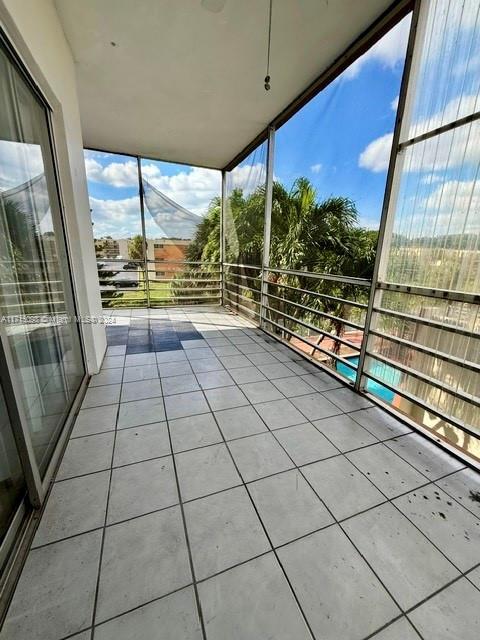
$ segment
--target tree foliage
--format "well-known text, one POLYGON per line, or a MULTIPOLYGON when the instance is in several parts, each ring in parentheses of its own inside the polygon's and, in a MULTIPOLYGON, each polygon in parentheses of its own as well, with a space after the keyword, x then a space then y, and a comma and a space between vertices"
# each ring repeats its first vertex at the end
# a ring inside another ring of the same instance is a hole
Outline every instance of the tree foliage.
POLYGON ((134 235, 130 240, 128 244, 128 252, 130 260, 144 260, 143 249, 143 239, 142 235, 134 235))
MULTIPOLYGON (((316 190, 307 178, 298 178, 289 190, 279 182, 273 183, 270 265, 279 269, 364 278, 372 278, 378 232, 361 228, 358 223, 358 211, 352 199, 340 196, 319 200, 316 190)), ((361 324, 364 311, 343 301, 367 302, 368 288, 329 279, 315 279, 305 275, 280 274, 273 272, 269 274, 269 293, 284 300, 280 302, 273 297, 269 299, 269 306, 279 312, 271 316, 276 322, 299 333, 308 334, 310 330, 299 328, 299 324, 285 318, 282 313, 292 316, 339 337, 343 335, 345 328, 344 319, 361 324), (296 304, 309 307, 313 312, 307 312, 296 304), (314 312, 319 311, 328 316, 314 312)), ((226 262, 258 266, 262 265, 265 195, 265 189, 262 185, 248 195, 240 189, 233 190, 228 200, 225 226, 226 262)), ((211 203, 207 214, 198 227, 197 233, 187 251, 187 259, 193 261, 219 261, 220 201, 217 197, 211 203)), ((248 286, 260 291, 260 278, 248 280, 248 286)), ((242 295, 258 301, 259 295, 242 289, 242 295)), ((336 341, 333 350, 338 352, 342 344, 336 341)), ((252 276, 252 271, 245 270, 245 274, 252 276)), ((326 338, 319 333, 319 342, 326 338)))

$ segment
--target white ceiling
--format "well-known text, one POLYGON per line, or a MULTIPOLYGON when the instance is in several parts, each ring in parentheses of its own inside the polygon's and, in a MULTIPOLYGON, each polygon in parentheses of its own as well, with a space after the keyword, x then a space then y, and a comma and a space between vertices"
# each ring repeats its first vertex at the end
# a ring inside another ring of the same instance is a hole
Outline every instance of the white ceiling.
POLYGON ((223 10, 217 13, 206 10, 200 0, 54 0, 75 60, 84 142, 89 147, 211 167, 223 167, 268 125, 270 121, 313 81, 391 4, 390 0, 273 0, 271 64, 271 91, 266 93, 263 86, 266 64, 268 0, 226 0, 223 10))

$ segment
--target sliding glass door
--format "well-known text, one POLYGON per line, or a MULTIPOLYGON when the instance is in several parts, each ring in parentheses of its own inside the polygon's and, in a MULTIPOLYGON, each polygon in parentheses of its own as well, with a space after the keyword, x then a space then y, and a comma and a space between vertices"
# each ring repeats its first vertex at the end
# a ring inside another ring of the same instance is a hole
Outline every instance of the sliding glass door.
POLYGON ((76 316, 49 130, 48 110, 6 51, 0 48, 0 304, 1 376, 13 392, 0 397, 0 459, 2 511, 0 515, 0 534, 2 538, 12 512, 23 498, 23 478, 15 445, 24 442, 22 460, 25 473, 36 482, 40 501, 44 492, 42 488, 52 457, 85 374, 79 327, 76 316), (14 405, 15 423, 9 420, 10 405, 14 405))
POLYGON ((24 496, 26 491, 25 479, 20 461, 4 396, 3 390, 0 386, 0 541, 2 541, 8 530, 17 508, 24 496))

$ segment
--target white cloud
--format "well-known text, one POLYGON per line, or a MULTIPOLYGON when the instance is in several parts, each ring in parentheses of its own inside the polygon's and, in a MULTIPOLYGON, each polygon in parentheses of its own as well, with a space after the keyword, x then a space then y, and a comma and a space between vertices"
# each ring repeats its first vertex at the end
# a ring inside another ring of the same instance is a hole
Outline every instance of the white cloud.
POLYGON ((322 170, 322 164, 320 163, 318 163, 311 166, 310 169, 312 173, 317 174, 322 170))
POLYGON ((436 234, 440 235, 448 233, 452 234, 480 232, 480 218, 478 214, 480 207, 480 181, 460 181, 452 180, 444 183, 436 188, 423 202, 423 206, 427 209, 430 228, 434 229, 436 234))
POLYGON ((228 175, 228 186, 229 190, 236 188, 241 188, 245 196, 251 193, 259 186, 265 183, 266 177, 266 166, 262 163, 258 163, 251 165, 246 165, 238 166, 231 171, 228 175))
POLYGON ((438 183, 443 181, 443 177, 435 174, 429 174, 421 178, 420 182, 423 184, 427 185, 431 185, 435 183, 438 183))
POLYGON ((118 200, 90 198, 90 207, 92 211, 93 231, 95 237, 111 236, 115 238, 124 238, 141 233, 140 210, 140 206, 138 196, 118 200))
POLYGON ((368 63, 372 61, 379 62, 384 68, 394 69, 399 63, 403 63, 405 56, 409 33, 410 25, 410 16, 407 16, 401 21, 362 56, 355 61, 342 75, 342 78, 348 79, 352 79, 358 76, 362 68, 368 63))
POLYGON ((40 145, 22 143, 5 140, 0 140, 0 190, 10 189, 19 185, 42 173, 44 169, 42 154, 40 145))
POLYGON ((452 74, 456 77, 462 77, 468 73, 472 73, 480 71, 480 53, 469 57, 466 57, 455 65, 452 70, 452 74))
MULTIPOLYGON (((142 176, 152 185, 177 203, 196 214, 204 215, 213 197, 220 195, 221 185, 221 173, 217 171, 196 167, 186 168, 173 175, 163 175, 159 165, 152 162, 142 162, 142 176)), ((87 151, 85 162, 87 177, 89 181, 105 184, 117 188, 138 188, 137 162, 131 160, 120 162, 113 162, 103 165, 87 151)))
POLYGON ((377 173, 387 170, 389 162, 393 138, 393 133, 388 133, 381 137, 376 139, 370 143, 366 147, 359 157, 358 163, 361 168, 367 169, 377 173))
POLYGON ((205 215, 209 204, 213 198, 220 195, 221 189, 221 172, 197 167, 193 167, 171 176, 162 175, 160 172, 156 173, 153 171, 158 168, 154 165, 142 165, 142 172, 149 182, 167 196, 190 211, 199 215, 205 215))
POLYGON ((137 162, 131 160, 124 162, 112 162, 104 166, 94 159, 87 157, 85 161, 86 171, 88 179, 94 182, 107 184, 116 187, 129 187, 138 186, 137 162))
POLYGON ((444 125, 474 113, 480 108, 480 95, 476 94, 466 94, 457 96, 449 101, 442 110, 433 113, 430 117, 417 120, 411 123, 408 134, 409 138, 431 131, 444 125))
MULTIPOLYGON (((480 135, 480 125, 478 121, 469 125, 465 125, 446 132, 429 140, 409 146, 405 152, 405 156, 403 170, 408 172, 419 171, 439 171, 464 164, 478 162, 478 139, 480 135)), ((441 112, 434 113, 428 120, 418 121, 412 124, 409 135, 417 135, 434 129, 474 111, 478 97, 470 94, 452 99, 441 112)), ((388 167, 391 146, 394 134, 390 133, 371 141, 360 155, 358 162, 360 167, 376 172, 385 171, 388 167)))
POLYGON ((398 94, 391 102, 390 105, 392 111, 396 112, 398 108, 399 98, 398 94))

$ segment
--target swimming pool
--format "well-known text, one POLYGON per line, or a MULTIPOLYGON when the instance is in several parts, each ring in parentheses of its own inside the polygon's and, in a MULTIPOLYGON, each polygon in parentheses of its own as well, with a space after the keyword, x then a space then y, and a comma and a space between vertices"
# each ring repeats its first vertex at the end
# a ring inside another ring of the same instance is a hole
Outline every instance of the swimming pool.
MULTIPOLYGON (((371 374, 379 378, 383 379, 389 384, 393 386, 399 386, 401 379, 401 372, 389 366, 382 363, 377 363, 373 362, 369 370, 371 374)), ((381 384, 367 378, 366 390, 387 402, 391 404, 395 396, 395 393, 381 384)), ((336 370, 350 380, 355 380, 359 356, 346 358, 355 368, 355 370, 342 363, 337 361, 336 370)))

